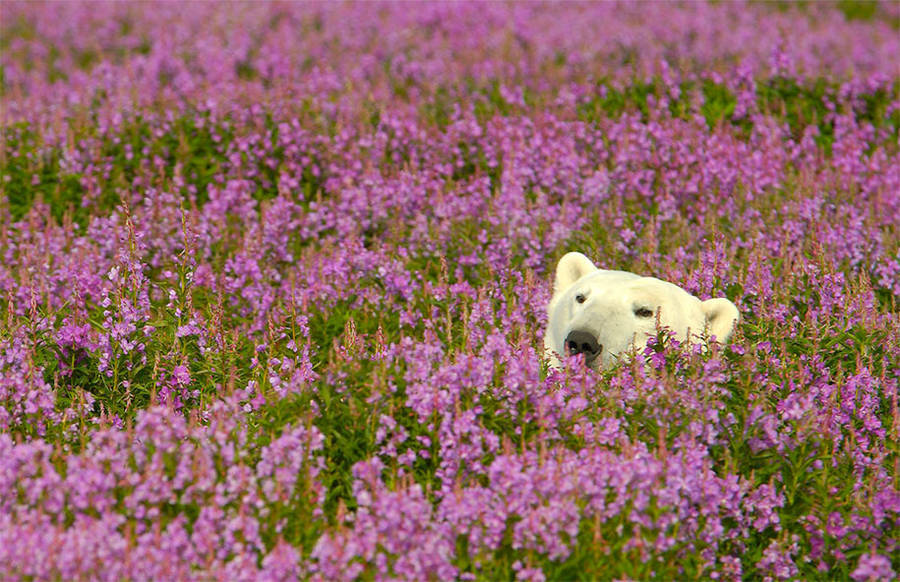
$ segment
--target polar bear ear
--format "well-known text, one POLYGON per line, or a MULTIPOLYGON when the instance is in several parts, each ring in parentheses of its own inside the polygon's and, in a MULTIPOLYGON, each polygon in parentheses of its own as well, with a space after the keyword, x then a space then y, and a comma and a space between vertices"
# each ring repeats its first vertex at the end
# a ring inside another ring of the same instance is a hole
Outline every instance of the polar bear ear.
POLYGON ((719 342, 724 343, 729 340, 740 317, 739 311, 733 303, 727 299, 723 298, 717 298, 701 302, 701 307, 705 315, 708 326, 708 333, 715 336, 719 342))
POLYGON ((554 293, 558 294, 563 292, 578 280, 585 275, 598 270, 596 266, 584 255, 578 252, 570 252, 563 256, 557 265, 554 286, 554 293))

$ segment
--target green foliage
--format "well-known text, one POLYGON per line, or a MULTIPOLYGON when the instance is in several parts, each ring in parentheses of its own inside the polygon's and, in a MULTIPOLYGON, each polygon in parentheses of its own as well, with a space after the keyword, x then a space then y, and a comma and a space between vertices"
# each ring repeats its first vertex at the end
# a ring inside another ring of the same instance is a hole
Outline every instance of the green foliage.
POLYGON ((4 129, 3 155, 0 159, 0 174, 9 210, 13 220, 21 220, 36 201, 40 200, 49 206, 52 217, 61 223, 67 213, 77 222, 82 223, 88 219, 88 212, 81 205, 84 190, 77 176, 63 173, 60 167, 61 152, 42 143, 40 137, 27 124, 19 123, 4 129))
POLYGON ((737 104, 737 100, 725 86, 709 81, 704 81, 702 89, 704 101, 700 111, 706 120, 709 127, 713 128, 722 123, 730 120, 737 104))
POLYGON ((352 467, 359 461, 370 458, 375 452, 374 437, 377 419, 374 409, 366 404, 365 394, 360 394, 358 390, 361 386, 355 383, 340 389, 327 383, 318 386, 315 397, 318 407, 316 425, 325 437, 324 455, 326 467, 322 480, 328 490, 324 507, 326 514, 333 518, 341 502, 348 508, 352 510, 356 508, 356 501, 352 489, 352 467))
POLYGON ((878 0, 838 0, 837 5, 838 8, 848 20, 872 20, 878 13, 878 0))
POLYGON ((788 123, 795 138, 799 140, 805 127, 812 125, 819 129, 818 143, 829 151, 834 138, 833 122, 829 121, 827 103, 832 102, 833 90, 823 79, 819 79, 813 86, 801 86, 796 79, 785 77, 773 77, 758 85, 758 91, 760 108, 777 114, 788 123))
MULTIPOLYGON (((177 118, 160 136, 150 121, 137 117, 113 135, 99 138, 98 163, 108 163, 112 169, 106 180, 96 186, 96 191, 89 196, 77 171, 65 168, 62 162, 66 154, 58 147, 41 143, 38 135, 26 124, 11 126, 5 133, 3 163, 0 167, 0 175, 5 182, 6 197, 13 220, 21 220, 38 199, 48 205, 51 217, 61 224, 68 217, 81 227, 86 226, 92 216, 107 215, 122 202, 118 191, 127 188, 146 173, 145 166, 159 159, 165 169, 167 178, 171 181, 177 166, 187 184, 196 188, 198 204, 202 205, 208 198, 208 188, 222 173, 227 145, 232 137, 226 128, 213 128, 208 123, 201 126, 191 116, 177 118)), ((87 143, 96 142, 97 138, 89 137, 87 143)))
POLYGON ((438 87, 420 106, 420 116, 442 131, 449 125, 453 114, 454 106, 457 102, 456 97, 445 87, 438 87))
MULTIPOLYGON (((815 126, 819 132, 814 138, 827 154, 834 140, 834 124, 830 114, 842 111, 837 105, 837 86, 821 77, 806 85, 793 78, 776 76, 771 78, 757 80, 756 105, 762 113, 787 122, 795 139, 799 140, 808 126, 815 126)), ((617 88, 607 81, 598 82, 596 95, 578 105, 578 117, 585 121, 595 123, 605 118, 617 118, 627 112, 639 114, 643 122, 649 118, 648 98, 659 99, 667 93, 661 79, 655 77, 649 82, 636 80, 622 88, 617 88)), ((700 84, 699 94, 703 97, 698 109, 711 129, 725 122, 746 132, 753 127, 749 120, 733 118, 737 100, 735 96, 724 84, 707 79, 700 84)), ((876 128, 885 128, 895 137, 900 129, 900 113, 895 109, 888 114, 891 104, 897 97, 900 87, 895 83, 891 90, 880 88, 860 96, 859 103, 852 112, 859 119, 869 121, 876 128)), ((692 82, 683 82, 680 87, 677 98, 669 98, 669 111, 674 117, 687 118, 692 110, 696 84, 692 82)))
POLYGON ((607 81, 600 81, 597 85, 597 95, 590 100, 579 105, 578 110, 578 115, 580 119, 590 122, 594 122, 607 117, 617 118, 626 112, 635 112, 640 114, 645 121, 649 114, 648 96, 659 96, 659 86, 657 82, 643 82, 637 80, 621 89, 615 88, 607 81))
MULTIPOLYGON (((113 170, 105 180, 86 191, 81 175, 64 164, 66 152, 56 145, 45 144, 29 125, 21 123, 5 128, 0 170, 12 220, 21 220, 38 199, 48 205, 52 219, 61 224, 67 218, 84 228, 92 216, 106 215, 121 202, 119 191, 128 188, 147 173, 148 165, 159 164, 163 169, 167 187, 178 173, 183 180, 185 197, 189 188, 198 207, 207 202, 209 186, 218 184, 230 163, 226 153, 236 137, 227 123, 212 123, 206 113, 185 114, 161 125, 159 120, 136 117, 129 120, 112 135, 97 136, 89 126, 73 128, 87 144, 97 143, 97 163, 108 163, 113 170)), ((834 139, 833 104, 837 102, 835 87, 822 78, 805 85, 792 78, 774 77, 757 82, 757 105, 762 113, 784 120, 798 141, 808 126, 816 127, 814 138, 828 155, 834 139)), ((619 89, 606 80, 598 82, 596 96, 577 105, 578 118, 593 123, 630 112, 647 121, 652 100, 658 100, 666 93, 660 78, 647 82, 637 80, 619 89)), ((737 99, 725 85, 705 79, 698 89, 692 82, 682 83, 677 98, 668 97, 670 115, 687 119, 695 107, 711 128, 727 123, 745 133, 753 126, 749 120, 733 118, 737 99)), ((900 92, 900 85, 896 84, 889 90, 882 88, 859 96, 853 114, 894 137, 900 134, 900 110, 889 108, 900 92)), ((497 83, 483 87, 473 84, 470 95, 477 119, 486 120, 496 115, 513 116, 518 108, 505 100, 497 83)), ((421 107, 424 116, 440 128, 447 126, 458 90, 439 86, 421 107)), ((498 187, 502 166, 488 167, 482 152, 462 142, 463 165, 455 169, 454 180, 463 180, 479 172, 487 172, 494 188, 498 187)), ((253 196, 262 201, 277 196, 278 168, 261 163, 253 196)), ((304 170, 299 187, 307 203, 322 192, 325 175, 314 175, 309 165, 304 170)), ((264 121, 273 140, 278 138, 278 128, 269 113, 264 121)), ((377 108, 371 110, 371 122, 377 127, 380 116, 377 108)), ((283 160, 283 149, 275 146, 272 158, 283 160)), ((88 53, 84 55, 85 67, 92 59, 88 53)))

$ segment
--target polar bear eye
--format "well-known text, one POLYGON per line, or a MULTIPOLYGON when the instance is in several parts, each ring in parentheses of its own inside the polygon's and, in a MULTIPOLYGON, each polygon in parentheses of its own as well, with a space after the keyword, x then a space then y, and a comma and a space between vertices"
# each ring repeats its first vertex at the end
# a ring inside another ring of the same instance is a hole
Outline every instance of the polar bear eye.
POLYGON ((577 294, 575 297, 575 301, 580 304, 582 304, 586 301, 586 297, 582 294, 577 294))
POLYGON ((648 318, 653 316, 654 312, 650 308, 641 307, 643 308, 638 308, 634 310, 635 315, 642 318, 648 318))

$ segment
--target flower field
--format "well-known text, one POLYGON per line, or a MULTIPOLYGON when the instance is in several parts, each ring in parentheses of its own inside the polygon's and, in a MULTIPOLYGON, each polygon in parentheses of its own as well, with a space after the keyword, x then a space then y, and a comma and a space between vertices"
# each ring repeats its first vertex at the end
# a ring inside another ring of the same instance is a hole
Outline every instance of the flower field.
POLYGON ((900 574, 900 14, 897 3, 377 3, 4 3, 0 4, 0 505, 0 579, 69 580, 452 580, 888 580, 900 574), (738 306, 742 319, 729 346, 681 346, 664 332, 608 371, 593 371, 573 360, 560 371, 548 368, 542 344, 554 265, 574 249, 603 266, 670 280, 702 299, 725 296, 738 306))

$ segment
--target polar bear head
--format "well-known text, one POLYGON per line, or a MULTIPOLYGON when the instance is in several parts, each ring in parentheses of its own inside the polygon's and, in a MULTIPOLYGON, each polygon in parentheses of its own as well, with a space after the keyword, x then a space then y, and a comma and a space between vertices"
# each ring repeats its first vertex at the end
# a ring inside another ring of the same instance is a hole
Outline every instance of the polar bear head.
POLYGON ((583 354, 588 365, 595 368, 607 368, 633 347, 641 348, 649 337, 655 337, 660 327, 668 328, 679 341, 702 341, 704 336, 714 336, 719 342, 727 342, 739 318, 739 312, 732 302, 723 298, 702 301, 674 284, 651 277, 645 277, 627 272, 598 269, 583 253, 571 252, 562 257, 557 266, 553 295, 548 307, 548 324, 545 336, 545 348, 552 366, 559 367, 561 355, 583 354))

